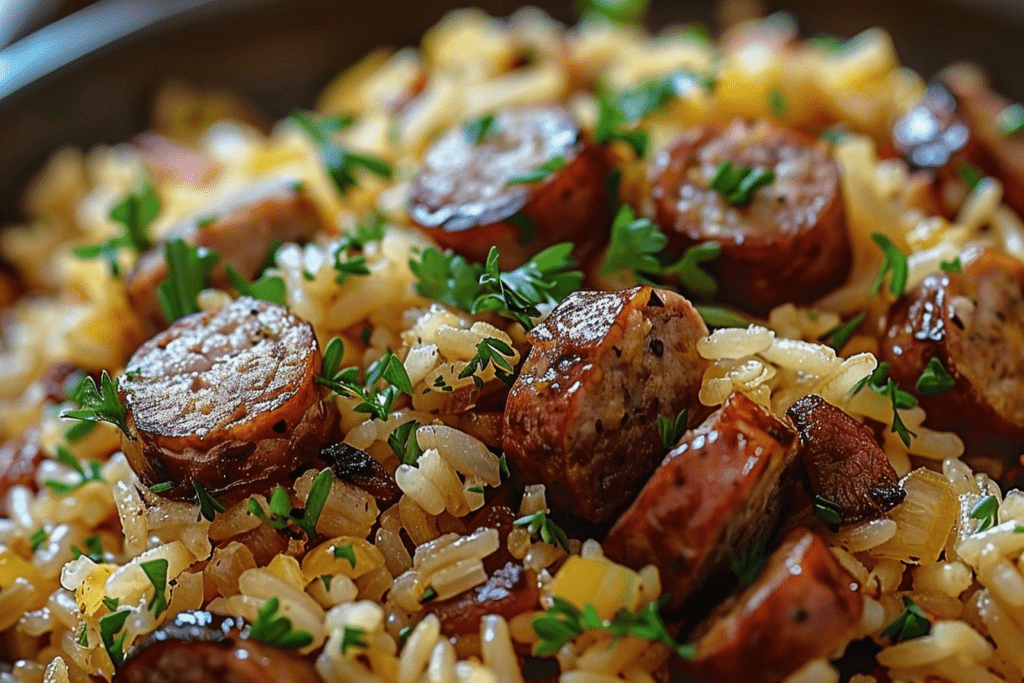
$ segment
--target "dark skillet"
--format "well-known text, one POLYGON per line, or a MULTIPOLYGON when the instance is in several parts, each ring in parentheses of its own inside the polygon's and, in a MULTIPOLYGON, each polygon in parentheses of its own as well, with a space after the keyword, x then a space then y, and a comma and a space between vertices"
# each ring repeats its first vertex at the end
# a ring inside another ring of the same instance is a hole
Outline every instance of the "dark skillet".
MULTIPOLYGON (((147 103, 155 87, 165 79, 178 76, 199 84, 230 86, 247 96, 271 118, 278 118, 296 106, 309 106, 330 77, 375 46, 412 44, 456 2, 383 0, 358 4, 344 0, 105 0, 0 52, 0 225, 19 218, 18 200, 26 181, 54 149, 63 144, 89 145, 122 141, 145 128, 147 103)), ((990 71, 998 88, 1015 99, 1024 98, 1024 71, 1019 69, 1020 35, 1024 34, 1024 6, 1015 0, 847 0, 841 3, 823 3, 816 0, 766 0, 766 11, 787 10, 797 16, 804 34, 829 33, 847 37, 876 24, 892 32, 904 63, 928 75, 953 60, 974 59, 990 71)), ((715 24, 713 0, 655 1, 649 19, 652 27, 691 20, 715 24)), ((536 3, 563 21, 573 20, 571 1, 540 0, 536 3)), ((509 14, 519 3, 514 0, 483 0, 474 2, 495 15, 509 14)))

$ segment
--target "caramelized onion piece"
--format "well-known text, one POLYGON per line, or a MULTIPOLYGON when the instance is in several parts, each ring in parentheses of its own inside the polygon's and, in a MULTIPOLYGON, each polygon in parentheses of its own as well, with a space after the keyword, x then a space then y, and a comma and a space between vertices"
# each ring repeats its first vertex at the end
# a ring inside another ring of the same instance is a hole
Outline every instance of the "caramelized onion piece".
POLYGON ((315 378, 321 367, 321 357, 312 328, 275 304, 242 297, 219 310, 186 316, 142 346, 130 359, 121 388, 128 415, 129 436, 122 438, 122 448, 144 485, 173 484, 163 495, 177 499, 193 498, 192 478, 227 506, 286 478, 290 472, 310 462, 329 434, 332 421, 315 378))
POLYGON ((393 477, 384 466, 366 452, 346 443, 328 445, 320 451, 320 459, 330 465, 336 477, 366 491, 373 496, 379 509, 385 509, 398 502, 402 493, 393 477))

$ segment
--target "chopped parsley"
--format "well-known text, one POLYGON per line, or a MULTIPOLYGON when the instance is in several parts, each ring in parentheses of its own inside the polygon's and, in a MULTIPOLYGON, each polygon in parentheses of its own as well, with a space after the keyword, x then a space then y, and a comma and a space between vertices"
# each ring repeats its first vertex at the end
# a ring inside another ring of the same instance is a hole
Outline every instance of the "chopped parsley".
POLYGON ((130 612, 129 609, 104 616, 100 621, 100 635, 103 646, 115 668, 119 668, 124 662, 124 648, 128 632, 123 632, 115 640, 114 636, 123 629, 130 612))
POLYGON ((500 272, 498 267, 499 253, 497 247, 492 247, 488 255, 483 274, 479 278, 479 292, 472 305, 471 313, 492 311, 518 322, 527 330, 533 327, 531 319, 541 315, 537 306, 543 304, 557 304, 569 294, 579 289, 583 280, 583 273, 574 269, 577 263, 571 256, 573 244, 565 242, 547 248, 535 255, 523 265, 510 271, 500 272))
POLYGON ((896 381, 889 377, 890 365, 886 361, 878 365, 874 372, 862 379, 850 390, 849 395, 854 395, 866 386, 870 387, 876 393, 888 396, 892 404, 893 414, 892 433, 897 433, 905 446, 909 447, 912 436, 917 436, 905 426, 899 414, 899 409, 909 409, 917 406, 918 402, 914 396, 900 389, 896 381))
POLYGON ((510 472, 507 461, 506 455, 503 453, 499 459, 500 474, 502 479, 506 479, 510 478, 510 472))
POLYGON ((83 466, 74 455, 61 445, 56 446, 57 460, 74 471, 79 476, 79 480, 70 484, 54 480, 47 480, 43 483, 55 494, 59 496, 67 494, 90 482, 103 482, 100 463, 93 461, 88 461, 87 465, 83 466))
POLYGON ((226 265, 226 272, 232 284, 241 295, 277 304, 282 306, 286 305, 286 286, 282 277, 275 275, 263 275, 251 284, 236 270, 232 266, 226 265))
POLYGON ((171 323, 185 316, 199 311, 197 300, 198 294, 208 286, 213 269, 220 258, 219 254, 200 247, 190 245, 180 238, 175 238, 165 243, 165 257, 168 268, 168 278, 158 285, 157 297, 167 321, 171 323))
POLYGON ((526 184, 538 182, 547 179, 552 173, 565 167, 567 163, 564 156, 560 155, 552 158, 546 161, 532 171, 517 175, 512 176, 507 179, 506 184, 526 184))
POLYGON ((159 494, 168 491, 174 487, 174 483, 169 481, 157 484, 150 487, 151 492, 159 494))
POLYGON ((119 605, 119 598, 103 597, 101 600, 101 602, 106 609, 111 612, 116 611, 119 605))
POLYGON ((375 211, 367 222, 358 224, 344 234, 340 240, 338 248, 346 250, 363 250, 368 244, 381 242, 385 235, 387 219, 381 212, 375 211))
POLYGON ((930 623, 921 608, 908 596, 903 596, 904 609, 898 617, 881 633, 881 637, 888 637, 894 642, 921 637, 930 634, 930 623))
POLYGON ((818 337, 819 342, 827 343, 833 349, 838 352, 849 342, 853 335, 866 319, 867 315, 866 312, 862 312, 850 320, 839 324, 827 331, 818 337))
POLYGON ((1007 136, 1015 136, 1024 132, 1024 105, 1017 103, 1005 107, 997 116, 996 121, 999 128, 1002 133, 1007 136))
POLYGON ((631 206, 624 204, 618 209, 610 231, 609 245, 605 255, 600 274, 607 275, 624 271, 632 271, 639 274, 659 274, 662 268, 661 256, 667 244, 667 238, 653 222, 645 218, 637 218, 631 206))
POLYGON ((477 486, 472 486, 474 487, 470 487, 466 490, 469 492, 480 494, 481 494, 485 493, 483 487, 477 486))
POLYGON ((960 257, 958 256, 951 261, 940 261, 940 268, 943 272, 950 273, 960 273, 963 269, 960 257))
POLYGON ((335 279, 336 284, 344 284, 352 275, 369 275, 370 271, 367 265, 365 256, 361 255, 348 255, 340 246, 333 252, 333 266, 336 272, 335 279))
POLYGON ((80 409, 64 410, 60 417, 90 422, 108 422, 116 426, 127 435, 128 429, 126 424, 127 410, 118 393, 118 385, 105 370, 101 374, 99 387, 92 378, 87 376, 76 392, 75 399, 79 405, 80 409))
POLYGON ((979 500, 972 508, 969 515, 971 519, 981 520, 980 524, 975 531, 976 533, 985 531, 993 527, 998 523, 997 516, 999 505, 998 499, 993 495, 987 495, 979 500))
POLYGON ((28 540, 30 547, 33 552, 37 552, 49 538, 49 534, 44 527, 41 527, 30 535, 28 540))
POLYGON ((154 588, 154 595, 146 607, 154 613, 154 618, 159 618, 168 606, 166 595, 168 564, 168 559, 162 558, 141 563, 140 566, 154 588))
POLYGON ((957 170, 960 177, 969 192, 973 192, 979 183, 984 179, 985 175, 978 168, 971 164, 966 162, 960 164, 957 170))
POLYGON ((82 628, 78 637, 76 641, 79 646, 83 648, 88 648, 88 634, 87 625, 83 624, 82 628))
POLYGON ((813 502, 813 510, 815 515, 831 525, 838 525, 842 523, 841 509, 837 504, 820 495, 816 495, 813 502))
POLYGON ((568 553, 569 549, 568 538, 565 532, 551 520, 547 516, 544 510, 514 520, 514 526, 524 526, 531 535, 539 533, 541 540, 549 544, 563 547, 568 553))
POLYGON ((83 542, 88 552, 84 552, 76 545, 71 545, 71 551, 74 559, 84 556, 88 558, 97 564, 104 563, 102 540, 99 535, 90 535, 85 538, 83 542))
POLYGON ((250 498, 247 502, 247 510, 267 525, 279 530, 284 528, 291 522, 306 532, 307 538, 312 540, 316 535, 316 526, 330 492, 334 476, 329 469, 324 469, 314 480, 308 493, 305 508, 292 508, 291 498, 287 490, 279 485, 275 487, 268 502, 268 511, 265 511, 255 498, 250 498))
POLYGON ((622 25, 634 25, 640 23, 648 8, 649 0, 582 0, 577 6, 581 19, 596 19, 622 25))
POLYGON ((483 338, 476 346, 477 352, 458 376, 460 379, 471 377, 477 389, 483 389, 483 381, 476 373, 484 371, 488 365, 493 365, 496 377, 510 386, 513 382, 514 370, 508 359, 515 355, 513 350, 507 343, 495 338, 483 338))
POLYGON ((191 482, 196 493, 198 503, 200 510, 200 517, 212 522, 214 520, 216 513, 225 513, 226 507, 210 494, 203 485, 199 483, 196 479, 192 478, 191 482))
POLYGON ((377 157, 348 150, 338 145, 334 138, 334 134, 351 126, 355 119, 346 115, 330 117, 318 118, 311 112, 296 109, 289 116, 315 144, 322 165, 339 193, 343 195, 358 184, 354 174, 358 169, 363 169, 386 180, 390 180, 394 174, 394 170, 390 163, 377 157))
POLYGON ((516 241, 520 244, 526 244, 530 242, 536 233, 537 227, 537 223, 532 217, 521 211, 518 211, 504 220, 506 222, 520 229, 520 234, 516 241))
POLYGON ((675 445, 685 432, 687 427, 688 419, 688 411, 685 409, 678 414, 674 420, 664 416, 658 416, 657 422, 664 448, 668 449, 675 445))
POLYGON ((352 543, 335 546, 332 550, 333 556, 337 559, 346 559, 350 564, 351 568, 355 569, 357 560, 352 543))
POLYGON ((756 169, 750 166, 734 167, 731 162, 725 161, 719 165, 710 182, 710 187, 721 195, 729 205, 736 207, 746 207, 752 202, 755 191, 772 183, 775 179, 774 171, 770 169, 756 169))
POLYGON ((701 264, 717 259, 721 252, 721 245, 715 242, 705 242, 687 248, 678 261, 663 268, 662 274, 676 277, 687 292, 697 298, 711 298, 717 291, 718 285, 714 278, 702 268, 701 264))
POLYGON ((410 268, 417 279, 415 287, 418 294, 446 305, 466 311, 471 311, 475 300, 480 290, 479 280, 484 268, 478 264, 468 262, 462 257, 449 250, 443 253, 431 247, 421 251, 419 261, 414 258, 409 261, 410 268))
POLYGON ((730 563, 732 572, 742 584, 749 586, 753 584, 766 566, 768 559, 768 552, 764 543, 758 543, 752 547, 732 557, 730 563))
POLYGON ((478 145, 487 137, 497 132, 497 121, 494 113, 488 113, 477 118, 466 121, 462 127, 463 133, 467 141, 472 145, 478 145))
POLYGON ((280 604, 279 597, 271 597, 259 608, 257 618, 250 627, 249 637, 277 648, 286 649, 300 648, 313 643, 313 637, 310 633, 299 630, 293 630, 291 620, 285 616, 276 616, 280 604))
POLYGON ((731 310, 721 307, 697 304, 694 307, 708 326, 715 328, 746 328, 751 324, 750 320, 731 310))
POLYGON ((365 637, 365 629, 348 625, 344 625, 343 629, 341 647, 341 653, 344 655, 349 648, 364 648, 368 647, 365 637))
POLYGON ((141 192, 129 192, 111 209, 109 217, 123 228, 122 236, 109 239, 99 244, 82 246, 73 249, 73 253, 80 258, 87 259, 102 257, 107 260, 112 275, 118 278, 122 275, 118 261, 118 249, 129 247, 137 253, 143 253, 153 245, 148 233, 150 226, 161 210, 161 203, 148 177, 143 184, 141 192))
POLYGON ((870 296, 876 296, 880 291, 888 275, 889 278, 889 290, 896 299, 902 296, 906 289, 909 270, 907 257, 887 236, 875 231, 871 236, 872 240, 880 247, 883 253, 883 263, 870 291, 870 296))
POLYGON ((329 592, 330 590, 333 578, 331 575, 321 575, 320 578, 324 586, 325 591, 329 592))
POLYGON ((937 357, 932 357, 916 383, 916 388, 918 392, 928 395, 939 395, 944 393, 950 389, 955 385, 955 379, 948 373, 941 360, 937 357))
POLYGON ((659 78, 652 79, 636 87, 622 91, 613 102, 621 116, 621 121, 632 123, 662 109, 675 98, 697 87, 711 91, 715 85, 715 76, 698 74, 688 69, 679 69, 659 78))
POLYGON ((554 655, 565 645, 589 630, 605 631, 614 635, 616 639, 629 636, 665 644, 673 653, 690 662, 695 656, 695 647, 691 644, 680 644, 672 637, 659 613, 668 596, 648 605, 634 614, 624 608, 618 612, 613 620, 602 620, 592 604, 585 605, 582 610, 561 597, 552 596, 553 605, 544 614, 535 618, 531 624, 539 640, 534 646, 533 655, 542 657, 554 655))
POLYGON ((431 587, 427 587, 419 601, 421 605, 422 604, 429 602, 437 598, 438 594, 435 588, 431 587))
POLYGON ((387 440, 388 445, 403 464, 415 465, 423 451, 418 444, 415 433, 421 424, 415 420, 410 420, 397 427, 389 436, 387 440))
POLYGON ((343 346, 340 339, 333 339, 326 349, 321 373, 316 377, 317 381, 341 396, 361 400, 353 409, 357 412, 369 414, 372 419, 386 420, 391 411, 391 407, 400 393, 412 394, 412 384, 404 365, 389 349, 384 356, 369 367, 365 374, 365 387, 359 384, 359 368, 353 366, 338 370, 343 352, 343 346), (381 389, 376 385, 381 379, 389 385, 381 389))
POLYGON ((630 146, 638 157, 646 156, 649 141, 648 134, 644 131, 628 128, 628 117, 623 113, 612 95, 607 94, 600 98, 598 117, 594 130, 594 138, 600 144, 606 144, 615 141, 621 141, 630 146))

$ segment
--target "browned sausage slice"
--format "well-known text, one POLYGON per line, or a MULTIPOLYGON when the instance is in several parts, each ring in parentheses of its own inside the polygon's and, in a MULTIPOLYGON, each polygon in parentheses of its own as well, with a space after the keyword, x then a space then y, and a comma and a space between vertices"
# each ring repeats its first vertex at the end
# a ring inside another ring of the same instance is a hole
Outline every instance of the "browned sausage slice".
POLYGON ((964 272, 935 274, 926 278, 920 286, 893 304, 888 316, 888 328, 880 343, 879 358, 891 364, 891 376, 904 388, 912 391, 931 359, 938 358, 955 381, 953 387, 941 395, 929 395, 915 392, 928 416, 927 424, 939 429, 956 431, 964 440, 969 454, 991 450, 993 436, 1024 440, 1024 264, 1009 255, 973 247, 961 256, 964 272))
POLYGON ((897 475, 885 453, 875 439, 873 430, 817 395, 808 395, 795 402, 787 412, 800 434, 801 452, 814 495, 819 495, 837 506, 843 524, 879 517, 903 501, 906 492, 899 486, 897 475))
POLYGON ((637 569, 652 563, 658 568, 665 593, 671 593, 670 609, 678 608, 709 580, 729 569, 731 558, 767 539, 776 524, 787 496, 779 494, 780 487, 789 483, 791 467, 798 453, 797 433, 742 394, 734 394, 721 409, 710 416, 701 426, 685 434, 640 493, 631 507, 619 518, 605 540, 604 549, 609 558, 637 569))
POLYGON ((540 596, 535 573, 510 561, 493 573, 485 583, 447 600, 428 603, 428 610, 437 615, 441 623, 442 632, 450 636, 455 636, 479 633, 481 619, 488 614, 499 614, 508 620, 521 613, 538 608, 540 596))
MULTIPOLYGON (((321 230, 325 229, 314 204, 300 184, 293 181, 276 180, 251 188, 219 205, 211 207, 170 229, 166 239, 179 237, 191 245, 205 247, 220 254, 221 258, 211 276, 212 286, 226 288, 230 284, 225 267, 229 265, 250 281, 258 276, 275 242, 306 242, 321 230)), ((134 308, 154 330, 163 329, 168 325, 156 296, 158 285, 169 276, 162 243, 142 256, 133 272, 126 279, 127 292, 134 308)))
POLYGON ((604 239, 611 221, 606 182, 610 167, 604 151, 582 138, 579 124, 566 107, 556 105, 502 111, 495 116, 493 132, 474 142, 460 126, 453 129, 433 143, 412 186, 409 209, 412 219, 442 246, 451 248, 473 261, 484 262, 492 244, 500 249, 502 269, 517 267, 543 248, 562 241, 574 242, 582 252, 604 239), (557 164, 560 159, 565 164, 533 182, 508 182, 515 177, 542 171, 545 164, 557 164), (524 229, 524 215, 533 225, 524 229))
POLYGON ((955 100, 946 87, 939 83, 931 83, 921 100, 893 124, 892 139, 894 147, 913 168, 940 170, 965 151, 970 141, 970 132, 958 113, 955 100))
POLYGON ((526 484, 544 483, 551 504, 595 522, 607 521, 630 501, 656 466, 664 450, 657 424, 658 415, 673 417, 689 408, 691 421, 698 421, 706 411, 696 398, 707 363, 696 351, 695 342, 708 334, 706 325, 691 304, 678 294, 645 286, 616 292, 581 291, 570 295, 528 337, 533 346, 508 397, 502 441, 510 464, 518 470, 526 484))
POLYGON ((696 629, 696 660, 688 665, 679 660, 678 667, 699 680, 712 680, 718 683, 777 683, 812 659, 826 656, 841 644, 861 619, 863 604, 856 581, 835 559, 822 539, 806 529, 798 529, 791 533, 769 559, 758 579, 737 598, 724 604, 696 629))
POLYGON ((678 254, 691 245, 710 241, 721 245, 721 255, 707 266, 718 278, 721 299, 759 314, 782 302, 810 302, 845 281, 852 260, 839 189, 839 171, 823 146, 790 129, 767 122, 736 120, 724 128, 714 125, 694 127, 656 155, 651 168, 651 192, 657 220, 668 236, 670 248, 678 254), (751 203, 745 207, 731 206, 711 185, 712 180, 722 163, 774 172, 774 181, 754 192, 751 203))
POLYGON ((131 358, 120 387, 127 408, 130 437, 122 437, 122 446, 128 461, 147 487, 170 481, 174 486, 163 495, 179 499, 192 498, 192 478, 227 505, 284 479, 288 473, 310 461, 330 435, 329 410, 314 379, 321 369, 321 357, 312 328, 275 304, 243 297, 218 310, 186 316, 144 344, 131 358))
POLYGON ((274 648, 261 642, 241 638, 245 625, 239 620, 215 616, 208 612, 198 611, 179 614, 168 624, 155 631, 146 641, 129 653, 124 665, 114 674, 114 683, 263 683, 270 681, 281 683, 317 683, 321 680, 312 663, 292 651, 274 648))

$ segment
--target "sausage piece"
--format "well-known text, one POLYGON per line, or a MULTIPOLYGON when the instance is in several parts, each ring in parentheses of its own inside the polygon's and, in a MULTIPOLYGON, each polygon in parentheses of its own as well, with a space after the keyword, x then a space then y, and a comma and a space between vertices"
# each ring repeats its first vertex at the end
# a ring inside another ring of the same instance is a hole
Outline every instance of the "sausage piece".
POLYGON ((725 603, 708 617, 697 629, 695 661, 686 664, 679 660, 676 666, 692 678, 720 683, 777 683, 812 659, 826 656, 841 644, 860 621, 864 603, 855 580, 835 559, 822 539, 807 529, 796 529, 771 556, 757 580, 735 599, 725 603))
POLYGON ((768 539, 789 496, 779 491, 788 483, 798 449, 797 433, 742 394, 735 394, 698 428, 688 432, 668 455, 632 505, 617 521, 603 544, 607 557, 638 570, 651 563, 658 568, 665 593, 671 593, 670 609, 678 608, 710 579, 728 570, 733 556, 768 539))
POLYGON ((810 479, 812 491, 836 505, 844 524, 880 517, 903 501, 906 495, 888 458, 875 439, 873 430, 817 395, 808 395, 795 402, 786 412, 800 433, 802 459, 810 479))
POLYGON ((513 562, 509 562, 491 574, 486 582, 447 600, 428 602, 427 609, 437 615, 441 623, 441 630, 445 635, 455 636, 479 633, 481 619, 488 614, 498 614, 508 620, 517 615, 538 607, 540 596, 535 573, 513 562))
POLYGON ((891 375, 904 389, 914 392, 927 414, 927 424, 943 430, 953 430, 963 438, 969 454, 992 450, 994 436, 1019 441, 1024 438, 1024 264, 1009 255, 975 247, 961 255, 963 273, 936 273, 926 278, 919 287, 895 302, 889 312, 886 332, 880 343, 879 359, 891 364, 891 375), (916 391, 915 385, 933 357, 937 358, 956 382, 953 387, 941 395, 929 395, 916 391))
POLYGON ((321 357, 311 325, 301 321, 276 304, 241 297, 220 310, 194 314, 181 319, 143 345, 130 359, 120 387, 128 413, 129 437, 122 436, 122 448, 133 469, 147 487, 170 481, 174 486, 162 495, 177 499, 193 498, 192 478, 227 506, 286 478, 291 471, 310 462, 327 438, 333 421, 314 378, 321 370, 321 357))
POLYGON ((715 125, 693 127, 655 157, 651 169, 651 193, 658 221, 669 240, 669 249, 678 255, 692 245, 710 241, 721 245, 721 255, 707 266, 720 284, 720 299, 761 315, 782 302, 808 303, 844 282, 849 271, 851 254, 839 189, 839 172, 823 145, 815 143, 797 132, 765 121, 735 120, 725 128, 715 125), (722 163, 774 171, 775 181, 753 192, 751 203, 745 207, 731 206, 710 184, 722 163))
POLYGON ((913 169, 942 170, 956 157, 965 152, 970 140, 970 132, 957 111, 956 101, 945 86, 937 82, 929 85, 923 98, 894 123, 892 131, 893 145, 913 169))
POLYGON ((153 632, 142 644, 130 651, 123 666, 115 674, 112 683, 263 683, 270 681, 281 683, 314 683, 322 680, 311 662, 302 658, 293 651, 276 648, 258 641, 242 638, 247 631, 241 619, 219 617, 204 611, 179 613, 172 621, 153 632))
POLYGON ((582 138, 579 124, 568 109, 560 105, 505 110, 495 115, 493 130, 475 143, 460 125, 444 135, 427 150, 422 167, 412 185, 409 207, 410 218, 442 246, 453 249, 471 261, 484 262, 492 245, 499 247, 501 269, 516 268, 541 249, 564 240, 575 243, 579 253, 602 241, 607 234, 611 219, 605 181, 611 168, 603 150, 582 138), (541 167, 561 158, 565 164, 533 182, 509 182, 512 178, 535 172, 542 173, 541 167))
POLYGON ((616 292, 580 291, 570 295, 528 337, 533 346, 512 389, 506 406, 503 443, 509 464, 517 470, 525 484, 544 483, 550 504, 597 523, 607 521, 630 501, 655 468, 664 450, 657 423, 658 416, 673 417, 688 408, 691 421, 699 420, 706 411, 696 398, 708 363, 696 352, 695 342, 708 334, 706 325, 688 300, 675 293, 644 286, 616 292))
MULTIPOLYGON (((308 241, 318 232, 325 229, 314 204, 302 187, 294 181, 274 180, 248 189, 223 203, 209 208, 171 228, 166 236, 167 240, 177 237, 194 246, 201 246, 218 253, 221 257, 211 276, 211 286, 226 288, 230 285, 226 270, 228 264, 250 281, 258 277, 269 254, 275 243, 308 241)), ((142 256, 135 268, 125 281, 130 302, 143 320, 154 330, 166 329, 167 322, 157 298, 157 288, 169 275, 163 247, 161 243, 142 256)))

